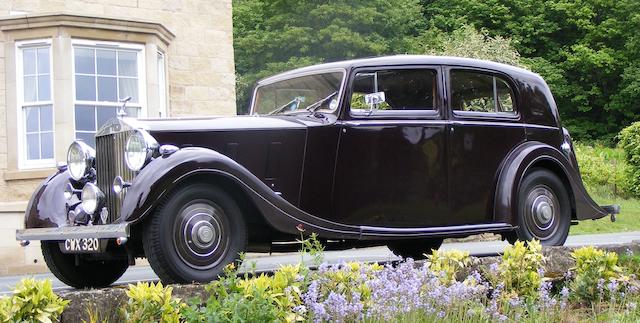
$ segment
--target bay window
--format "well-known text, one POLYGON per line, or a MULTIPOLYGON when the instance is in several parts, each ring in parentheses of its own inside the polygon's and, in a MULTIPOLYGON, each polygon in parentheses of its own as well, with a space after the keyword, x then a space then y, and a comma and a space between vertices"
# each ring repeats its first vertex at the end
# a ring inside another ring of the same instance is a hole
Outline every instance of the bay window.
POLYGON ((18 140, 20 165, 24 168, 45 167, 55 165, 54 154, 54 125, 52 92, 51 53, 49 41, 30 41, 18 43, 16 52, 18 65, 16 71, 18 75, 17 80, 18 94, 17 98, 18 104, 18 121, 19 136, 18 140))
POLYGON ((144 106, 144 47, 140 45, 108 42, 110 43, 74 40, 73 48, 74 84, 74 107, 75 135, 76 139, 81 139, 95 148, 94 134, 106 121, 115 116, 124 99, 130 97, 126 111, 128 116, 137 117, 143 114, 144 106))

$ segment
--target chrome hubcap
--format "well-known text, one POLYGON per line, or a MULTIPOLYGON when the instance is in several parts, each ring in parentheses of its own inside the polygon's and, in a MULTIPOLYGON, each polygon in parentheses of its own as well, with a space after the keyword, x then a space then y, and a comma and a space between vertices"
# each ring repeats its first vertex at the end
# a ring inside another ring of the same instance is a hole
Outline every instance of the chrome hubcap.
POLYGON ((219 263, 226 253, 229 243, 228 229, 223 210, 218 206, 208 201, 195 201, 182 209, 176 218, 174 233, 174 244, 179 257, 189 266, 196 269, 204 270, 215 266, 219 263))
POLYGON ((547 185, 538 185, 529 191, 525 200, 525 217, 528 227, 535 238, 539 240, 545 240, 551 237, 557 231, 559 210, 559 202, 554 192, 547 185))

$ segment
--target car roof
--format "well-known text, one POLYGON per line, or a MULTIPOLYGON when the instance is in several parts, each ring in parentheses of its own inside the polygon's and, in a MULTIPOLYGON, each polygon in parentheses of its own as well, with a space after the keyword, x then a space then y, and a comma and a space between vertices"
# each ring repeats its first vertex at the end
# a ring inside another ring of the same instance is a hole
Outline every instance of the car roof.
POLYGON ((330 70, 347 70, 351 68, 379 66, 410 65, 437 65, 460 66, 491 69, 514 75, 523 75, 539 77, 537 74, 523 68, 505 64, 484 60, 458 57, 444 56, 410 55, 395 55, 393 56, 386 56, 348 60, 319 64, 300 68, 288 71, 260 80, 258 84, 266 84, 285 79, 297 76, 330 70))

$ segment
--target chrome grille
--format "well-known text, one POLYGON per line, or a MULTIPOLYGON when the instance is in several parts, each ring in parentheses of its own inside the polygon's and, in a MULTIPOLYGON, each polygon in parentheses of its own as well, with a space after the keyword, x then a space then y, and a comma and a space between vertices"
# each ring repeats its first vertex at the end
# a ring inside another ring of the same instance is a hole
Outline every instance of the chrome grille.
POLYGON ((124 131, 96 137, 96 162, 97 184, 100 189, 105 194, 106 200, 106 204, 109 215, 107 223, 112 223, 120 217, 120 212, 121 202, 126 193, 126 189, 120 194, 115 194, 112 189, 112 184, 115 177, 120 175, 126 182, 131 182, 135 175, 126 165, 124 153, 127 139, 133 131, 124 131))

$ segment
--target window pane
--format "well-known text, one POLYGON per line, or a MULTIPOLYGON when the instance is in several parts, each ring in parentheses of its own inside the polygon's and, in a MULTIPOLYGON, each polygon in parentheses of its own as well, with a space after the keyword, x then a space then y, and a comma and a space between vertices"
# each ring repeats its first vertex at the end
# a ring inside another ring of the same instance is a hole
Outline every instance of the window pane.
POLYGON ((36 49, 24 49, 23 52, 23 74, 26 75, 31 74, 35 74, 36 72, 36 49))
POLYGON ((102 125, 104 125, 106 121, 115 117, 116 117, 116 113, 117 109, 116 107, 98 107, 97 110, 97 126, 99 126, 95 129, 100 129, 102 125))
POLYGON ((95 74, 94 59, 94 49, 79 48, 75 48, 74 52, 75 68, 75 73, 95 74))
POLYGON ((37 101, 37 86, 36 88, 37 77, 35 76, 25 76, 24 79, 24 101, 27 102, 33 102, 37 101))
POLYGON ((35 132, 39 131, 39 124, 38 126, 39 120, 38 109, 39 108, 36 107, 32 108, 25 108, 26 132, 35 132))
POLYGON ((493 77, 490 75, 465 71, 451 71, 451 94, 452 100, 451 105, 454 110, 481 112, 496 112, 494 100, 493 81, 493 77))
POLYGON ((39 108, 40 112, 40 131, 52 131, 53 127, 52 126, 53 123, 52 108, 49 104, 48 106, 43 106, 39 108))
POLYGON ((97 69, 97 73, 103 75, 116 75, 116 52, 113 50, 100 50, 96 50, 97 69))
POLYGON ((40 159, 40 155, 39 153, 40 147, 39 138, 39 134, 35 133, 37 134, 28 134, 27 137, 27 159, 31 160, 35 160, 40 159))
POLYGON ((92 147, 95 148, 95 133, 93 132, 89 133, 81 132, 76 132, 76 139, 80 139, 92 147))
POLYGON ((49 49, 48 47, 46 48, 38 48, 37 51, 37 68, 38 74, 48 74, 50 73, 49 58, 49 49))
POLYGON ((85 131, 96 131, 95 118, 95 107, 89 106, 78 105, 75 109, 75 126, 76 130, 85 131))
POLYGON ((104 101, 117 102, 117 82, 115 77, 98 77, 98 101, 104 101))
POLYGON ((51 99, 50 86, 50 76, 51 75, 48 74, 44 75, 39 75, 38 78, 38 100, 41 101, 48 101, 51 99))
POLYGON ((120 76, 130 76, 137 77, 137 52, 119 51, 118 54, 118 70, 120 76))
POLYGON ((130 96, 132 98, 130 102, 134 103, 140 102, 138 100, 138 87, 137 89, 138 84, 137 79, 133 79, 121 78, 119 81, 119 92, 120 100, 130 96))
POLYGON ((132 107, 127 107, 126 110, 127 116, 131 117, 136 118, 139 116, 139 110, 141 109, 132 107))
POLYGON ((86 76, 76 75, 75 79, 76 81, 76 99, 78 100, 95 101, 96 97, 95 80, 95 76, 86 76))
POLYGON ((496 78, 496 82, 498 101, 498 112, 514 112, 514 107, 511 89, 505 81, 499 78, 496 78))
POLYGON ((43 159, 52 159, 53 157, 53 133, 51 132, 46 132, 48 133, 43 133, 40 135, 41 147, 41 154, 40 158, 43 159))

